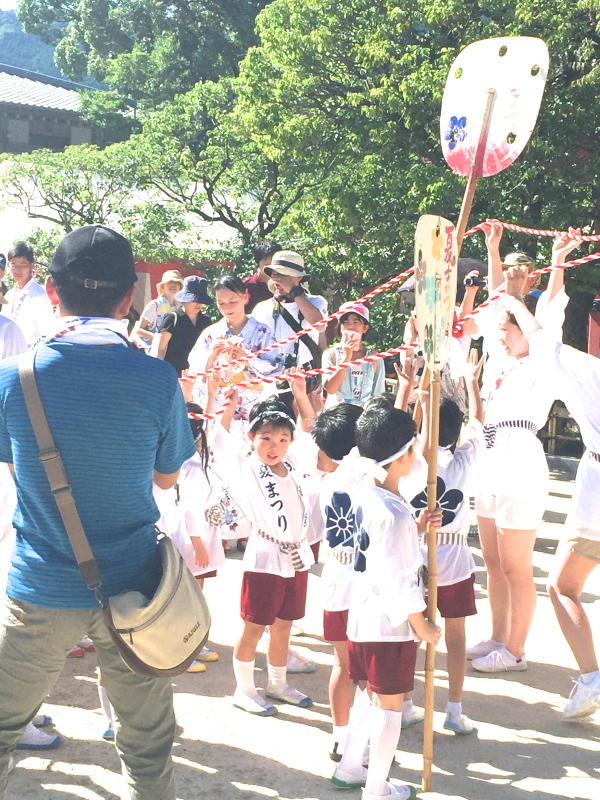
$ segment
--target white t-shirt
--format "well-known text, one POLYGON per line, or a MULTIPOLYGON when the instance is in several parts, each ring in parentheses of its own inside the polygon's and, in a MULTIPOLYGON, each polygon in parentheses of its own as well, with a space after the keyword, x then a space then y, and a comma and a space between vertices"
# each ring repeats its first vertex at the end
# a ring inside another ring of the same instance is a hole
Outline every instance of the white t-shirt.
MULTIPOLYGON (((275 313, 276 305, 272 299, 257 304, 252 313, 253 318, 269 326, 276 341, 279 342, 293 334, 294 332, 280 314, 275 313)), ((305 296, 325 317, 327 314, 327 301, 321 296, 314 296, 309 294, 305 296)), ((305 364, 313 358, 309 349, 300 340, 298 351, 298 365, 305 364)), ((295 302, 282 303, 282 307, 298 321, 300 310, 295 302)), ((279 352, 294 354, 297 340, 281 346, 279 352)), ((318 344, 319 332, 315 330, 307 334, 318 344)), ((303 328, 310 327, 311 323, 303 319, 301 324, 303 328)))
MULTIPOLYGON (((438 533, 460 534, 465 537, 465 544, 437 544, 438 570, 438 585, 443 586, 451 585, 467 579, 474 572, 475 566, 474 561, 466 541, 468 535, 470 499, 474 492, 474 478, 476 459, 484 448, 483 429, 478 420, 472 420, 463 430, 460 443, 453 453, 445 448, 438 448, 438 502, 443 511, 443 524, 438 533)), ((427 506, 427 463, 419 457, 409 476, 401 480, 401 492, 411 499, 411 505, 416 515, 427 506)))
POLYGON ((413 641, 418 639, 407 619, 411 614, 424 611, 426 606, 421 585, 418 580, 418 571, 422 562, 416 526, 409 505, 401 498, 381 488, 363 482, 355 498, 356 518, 356 549, 355 576, 350 603, 347 628, 348 640, 356 642, 413 641))
POLYGON ((27 350, 27 344, 24 336, 18 325, 5 316, 0 313, 0 359, 19 354, 27 350))
POLYGON ((51 328, 55 321, 55 317, 52 305, 44 287, 37 283, 32 277, 21 291, 15 286, 8 291, 5 297, 8 301, 4 312, 9 319, 16 323, 21 330, 27 343, 28 347, 32 345, 51 328))
MULTIPOLYGON (((558 398, 562 400, 577 423, 584 443, 589 452, 600 454, 600 406, 598 399, 600 392, 600 359, 556 341, 545 329, 537 332, 530 340, 530 358, 539 370, 546 372, 555 387, 558 398)), ((600 541, 600 516, 598 512, 598 498, 600 494, 600 462, 588 454, 584 454, 578 468, 571 509, 565 527, 573 534, 596 541, 600 541)))
POLYGON ((324 563, 320 583, 324 609, 328 611, 339 611, 349 609, 353 584, 356 574, 354 570, 354 552, 356 529, 356 517, 353 501, 360 484, 346 467, 347 461, 343 460, 336 471, 326 474, 321 485, 320 503, 324 520, 324 541, 326 548, 324 555, 324 563))

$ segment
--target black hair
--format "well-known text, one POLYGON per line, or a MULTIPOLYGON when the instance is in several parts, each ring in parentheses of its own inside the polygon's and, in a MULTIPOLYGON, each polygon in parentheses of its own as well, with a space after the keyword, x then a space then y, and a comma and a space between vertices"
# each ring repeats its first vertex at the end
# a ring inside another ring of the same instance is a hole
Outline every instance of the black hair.
POLYGON ((116 288, 108 288, 104 287, 93 289, 84 287, 81 283, 70 280, 67 276, 62 276, 58 273, 52 277, 61 305, 71 313, 82 316, 90 316, 111 317, 133 284, 116 288))
POLYGON ((411 440, 416 434, 416 427, 411 415, 404 411, 394 408, 384 397, 378 397, 368 402, 356 425, 356 444, 361 455, 379 462, 391 457, 411 440))
POLYGON ((34 264, 34 252, 32 247, 28 242, 20 241, 14 244, 12 248, 8 252, 8 259, 9 261, 15 258, 24 258, 34 264))
MULTIPOLYGON (((196 444, 196 448, 201 458, 202 469, 206 473, 209 457, 209 453, 205 428, 205 420, 188 417, 192 434, 196 444)), ((203 409, 197 404, 189 401, 186 405, 186 409, 188 413, 203 414, 203 409)))
POLYGON ((233 292, 242 296, 248 289, 239 277, 231 273, 225 273, 219 277, 212 287, 212 294, 215 295, 218 290, 225 289, 233 292))
POLYGON ((256 244, 252 249, 253 256, 257 265, 263 260, 272 256, 283 249, 279 243, 271 241, 263 241, 256 244))
POLYGON ((459 438, 464 420, 464 414, 456 403, 448 398, 444 398, 441 402, 440 406, 439 425, 439 446, 449 448, 455 446, 459 438))
MULTIPOLYGON (((522 301, 530 313, 534 315, 537 305, 538 301, 538 297, 528 294, 523 297, 522 301)), ((517 320, 513 314, 507 311, 508 321, 520 328, 517 320)))
POLYGON ((268 424, 278 428, 287 428, 293 437, 295 430, 295 426, 296 416, 291 407, 274 395, 264 400, 255 403, 249 414, 250 431, 255 434, 260 430, 262 426, 268 424), (255 427, 253 424, 255 420, 257 420, 255 427))
POLYGON ((317 446, 330 458, 339 461, 356 445, 355 438, 356 424, 363 411, 362 407, 347 403, 342 403, 320 412, 316 418, 312 430, 312 435, 317 446))

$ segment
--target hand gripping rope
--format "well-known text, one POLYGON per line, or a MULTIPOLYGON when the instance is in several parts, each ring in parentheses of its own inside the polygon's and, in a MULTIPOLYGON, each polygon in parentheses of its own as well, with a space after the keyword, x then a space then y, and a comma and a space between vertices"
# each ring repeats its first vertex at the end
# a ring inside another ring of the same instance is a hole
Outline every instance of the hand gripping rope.
MULTIPOLYGON (((347 368, 373 362, 414 348, 409 345, 404 345, 348 362, 324 368, 315 368, 310 370, 294 369, 287 374, 308 377, 312 375, 323 375, 336 372, 340 368, 347 368)), ((256 358, 263 354, 295 341, 299 337, 321 328, 329 322, 348 313, 350 309, 346 308, 343 312, 339 310, 294 334, 261 350, 248 354, 248 359, 256 358)), ((357 304, 366 302, 409 277, 415 271, 413 267, 387 281, 357 300, 352 301, 357 304)), ((488 223, 494 223, 508 229, 533 235, 555 237, 563 235, 565 231, 534 229, 489 218, 488 223)), ((600 252, 569 261, 561 265, 540 268, 532 272, 531 275, 538 275, 587 263, 600 259, 600 252)), ((218 411, 212 414, 188 414, 189 418, 213 420, 219 417, 229 408, 234 389, 228 390, 225 403, 218 411)), ((474 317, 496 299, 504 295, 504 289, 495 292, 459 322, 459 326, 463 321, 474 317)), ((257 388, 281 380, 281 376, 237 383, 235 388, 257 388)), ((600 241, 600 235, 581 235, 582 241, 600 241)), ((470 236, 482 229, 483 222, 466 232, 464 236, 470 236)), ((189 381, 209 374, 203 371, 180 380, 189 381)), ((244 363, 246 359, 239 359, 228 363, 228 367, 244 363)))

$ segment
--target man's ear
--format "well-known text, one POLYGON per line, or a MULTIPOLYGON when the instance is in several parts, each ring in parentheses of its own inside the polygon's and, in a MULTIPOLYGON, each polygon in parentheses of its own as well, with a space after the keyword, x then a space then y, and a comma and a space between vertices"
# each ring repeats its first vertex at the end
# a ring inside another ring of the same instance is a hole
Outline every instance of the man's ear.
POLYGON ((59 297, 54 283, 52 278, 48 275, 45 281, 45 289, 50 301, 53 306, 59 306, 59 297))

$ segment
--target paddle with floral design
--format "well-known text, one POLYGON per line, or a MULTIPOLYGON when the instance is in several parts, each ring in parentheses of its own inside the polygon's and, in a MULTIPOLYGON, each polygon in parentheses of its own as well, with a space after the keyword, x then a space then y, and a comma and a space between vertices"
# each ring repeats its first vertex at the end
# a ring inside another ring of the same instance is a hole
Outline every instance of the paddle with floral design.
POLYGON ((549 63, 548 49, 541 39, 530 37, 499 37, 472 42, 461 51, 450 68, 443 96, 440 123, 441 144, 445 159, 453 171, 468 178, 457 227, 459 250, 468 220, 478 179, 496 174, 511 165, 524 149, 535 126, 544 90, 549 63))

